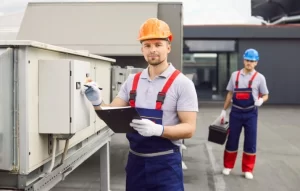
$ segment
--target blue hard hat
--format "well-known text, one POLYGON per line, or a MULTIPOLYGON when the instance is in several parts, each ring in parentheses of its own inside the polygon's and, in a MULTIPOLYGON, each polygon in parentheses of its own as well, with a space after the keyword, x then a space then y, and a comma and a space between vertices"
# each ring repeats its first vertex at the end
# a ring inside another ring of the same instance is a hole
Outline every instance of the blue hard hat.
POLYGON ((253 49, 247 49, 244 54, 243 58, 246 60, 257 61, 259 60, 259 55, 257 50, 253 49))

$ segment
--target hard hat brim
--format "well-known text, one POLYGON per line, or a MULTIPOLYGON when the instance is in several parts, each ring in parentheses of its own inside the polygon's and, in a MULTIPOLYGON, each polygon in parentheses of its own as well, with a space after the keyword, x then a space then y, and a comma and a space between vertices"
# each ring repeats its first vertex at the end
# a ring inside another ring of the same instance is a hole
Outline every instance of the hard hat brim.
POLYGON ((150 40, 157 39, 167 39, 171 42, 173 38, 172 39, 172 35, 167 36, 163 36, 149 35, 150 36, 145 36, 137 39, 140 41, 150 40))
POLYGON ((248 57, 244 57, 244 60, 257 61, 259 60, 257 59, 248 57))

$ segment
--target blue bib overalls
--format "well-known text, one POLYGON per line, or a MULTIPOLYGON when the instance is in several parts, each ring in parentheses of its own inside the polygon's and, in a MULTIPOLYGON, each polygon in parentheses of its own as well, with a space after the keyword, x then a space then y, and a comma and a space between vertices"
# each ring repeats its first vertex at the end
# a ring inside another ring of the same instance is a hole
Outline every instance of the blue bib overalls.
POLYGON ((254 106, 255 100, 252 93, 252 83, 258 72, 255 72, 249 82, 248 88, 238 88, 238 82, 240 74, 240 71, 239 71, 236 78, 236 82, 234 91, 232 99, 232 106, 229 118, 229 134, 228 139, 226 143, 226 148, 224 152, 224 167, 232 169, 234 166, 236 160, 239 141, 241 131, 244 126, 244 151, 242 159, 242 172, 252 172, 253 170, 256 158, 256 152, 257 130, 257 114, 258 116, 257 107, 254 106))
MULTIPOLYGON (((181 155, 179 147, 174 144, 168 139, 161 137, 154 136, 150 137, 145 137, 136 132, 134 133, 129 133, 126 135, 130 145, 130 150, 126 167, 126 191, 184 191, 183 182, 182 163, 181 155)), ((164 99, 169 88, 174 80, 181 71, 175 70, 166 83, 161 92, 158 93, 155 109, 136 108, 141 117, 154 121, 155 123, 163 125, 162 121, 163 113, 161 109, 164 99)), ((129 102, 131 107, 135 107, 135 100, 137 87, 140 76, 141 73, 137 73, 134 78, 129 102)))

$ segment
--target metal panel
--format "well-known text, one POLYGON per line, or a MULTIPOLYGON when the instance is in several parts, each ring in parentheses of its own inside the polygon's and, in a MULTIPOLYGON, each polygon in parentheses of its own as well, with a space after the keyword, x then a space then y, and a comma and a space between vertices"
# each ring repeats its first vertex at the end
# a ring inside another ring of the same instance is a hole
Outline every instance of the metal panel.
POLYGON ((82 89, 86 79, 90 74, 90 63, 76 60, 40 60, 39 63, 39 133, 46 134, 73 134, 82 129, 90 126, 90 103, 82 92, 82 89), (53 78, 53 73, 56 76, 53 78))
POLYGON ((299 60, 299 50, 300 40, 239 40, 239 68, 243 68, 242 57, 244 51, 248 48, 253 48, 257 49, 260 55, 260 60, 256 68, 260 72, 266 77, 267 85, 269 89, 270 93, 269 101, 266 103, 281 104, 300 104, 300 92, 299 73, 300 69, 299 60))
POLYGON ((39 60, 38 66, 39 70, 39 76, 38 80, 39 90, 39 105, 39 133, 52 134, 70 134, 70 70, 69 60, 39 60), (55 77, 52 76, 55 74, 55 77))
POLYGON ((141 55, 140 45, 137 39, 139 27, 147 19, 151 17, 157 17, 157 2, 151 2, 147 3, 135 2, 75 2, 63 3, 59 2, 57 3, 29 3, 24 16, 17 38, 19 40, 31 39, 74 49, 81 50, 88 50, 94 54, 107 55, 141 55), (64 29, 63 31, 58 29, 64 29))
MULTIPOLYGON (((32 64, 30 60, 27 60, 26 47, 19 47, 14 49, 14 57, 17 64, 18 70, 18 90, 17 94, 18 102, 18 112, 19 144, 19 168, 20 174, 24 175, 28 172, 29 164, 29 154, 31 157, 32 155, 32 150, 30 154, 29 149, 29 136, 30 132, 29 129, 30 121, 28 116, 30 116, 29 111, 30 104, 29 100, 30 100, 28 95, 30 90, 29 91, 30 86, 28 83, 28 78, 30 77, 29 68, 32 64)), ((37 96, 33 99, 37 100, 37 96)), ((37 83, 37 80, 34 81, 37 83)), ((35 103, 38 101, 33 102, 35 103)))
POLYGON ((13 130, 15 127, 13 123, 14 110, 13 97, 14 99, 13 90, 14 85, 13 70, 13 49, 8 48, 6 49, 0 49, 0 170, 7 170, 9 171, 13 169, 13 165, 14 161, 13 160, 14 148, 13 146, 14 142, 13 137, 14 139, 14 134, 13 130))
POLYGON ((183 44, 183 30, 182 9, 182 3, 176 3, 172 4, 168 3, 159 3, 158 8, 158 18, 165 21, 170 27, 174 37, 173 36, 174 39, 172 43, 172 48, 170 53, 168 57, 168 61, 172 62, 175 68, 176 68, 181 71, 182 70, 183 60, 182 56, 183 44))
POLYGON ((76 60, 72 60, 70 64, 71 64, 71 70, 70 93, 71 109, 70 107, 71 115, 71 134, 75 133, 85 128, 90 126, 90 107, 88 107, 92 104, 87 100, 86 96, 82 93, 82 89, 87 77, 91 76, 90 75, 90 63, 76 60))

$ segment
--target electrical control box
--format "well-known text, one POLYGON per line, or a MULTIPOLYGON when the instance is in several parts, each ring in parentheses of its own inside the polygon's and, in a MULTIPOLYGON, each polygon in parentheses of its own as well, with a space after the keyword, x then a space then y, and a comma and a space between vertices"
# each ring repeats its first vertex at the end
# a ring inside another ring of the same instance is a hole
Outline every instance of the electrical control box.
POLYGON ((132 66, 127 66, 124 68, 119 67, 121 66, 113 66, 112 69, 112 100, 116 97, 121 88, 122 85, 127 79, 130 74, 135 74, 144 70, 144 68, 135 68, 132 66))
POLYGON ((78 131, 90 126, 90 112, 91 104, 87 99, 85 95, 82 91, 87 78, 90 74, 90 63, 84 61, 63 59, 61 60, 39 60, 38 64, 39 72, 38 102, 39 108, 39 134, 74 134, 78 131))

